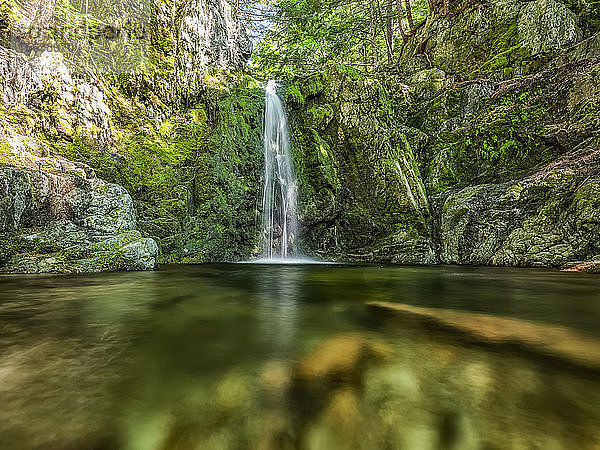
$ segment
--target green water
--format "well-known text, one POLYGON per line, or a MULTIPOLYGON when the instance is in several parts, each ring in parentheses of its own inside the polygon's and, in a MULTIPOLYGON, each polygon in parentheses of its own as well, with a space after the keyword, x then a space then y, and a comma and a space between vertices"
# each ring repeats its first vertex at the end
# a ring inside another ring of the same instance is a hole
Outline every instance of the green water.
POLYGON ((459 267, 411 267, 227 264, 194 266, 166 266, 157 272, 101 274, 90 276, 0 276, 0 449, 8 449, 398 449, 560 449, 596 449, 600 447, 600 379, 592 373, 506 350, 464 343, 450 335, 382 320, 364 307, 366 301, 380 300, 473 311, 569 327, 600 338, 600 277, 540 270, 459 267), (302 368, 343 357, 351 360, 357 341, 361 350, 348 378, 317 374, 298 382, 302 368))

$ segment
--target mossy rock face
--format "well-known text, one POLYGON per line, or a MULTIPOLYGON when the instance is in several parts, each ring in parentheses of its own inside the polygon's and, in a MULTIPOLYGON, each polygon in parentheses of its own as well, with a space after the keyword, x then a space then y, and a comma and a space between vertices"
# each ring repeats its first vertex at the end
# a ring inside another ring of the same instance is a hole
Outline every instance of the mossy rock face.
POLYGON ((424 150, 418 153, 419 164, 429 193, 435 194, 451 188, 483 183, 500 183, 516 179, 557 158, 591 138, 599 123, 598 103, 595 99, 600 89, 598 74, 600 69, 597 60, 579 62, 546 71, 536 77, 513 81, 509 89, 498 83, 469 83, 465 86, 448 88, 434 99, 415 108, 410 118, 412 126, 420 127, 432 136, 424 150))
POLYGON ((590 32, 589 22, 583 21, 585 31, 580 28, 581 19, 563 3, 552 0, 540 0, 533 2, 521 2, 514 0, 493 0, 484 4, 477 2, 462 2, 451 15, 432 15, 409 41, 401 56, 399 65, 404 76, 409 79, 420 71, 442 70, 456 81, 489 78, 499 81, 535 73, 556 53, 566 49, 580 40, 590 32))
POLYGON ((440 260, 445 263, 456 263, 535 266, 560 266, 569 261, 582 261, 591 258, 598 253, 600 241, 600 205, 598 201, 598 178, 592 175, 600 166, 600 160, 594 156, 585 164, 568 161, 544 170, 517 183, 491 184, 466 188, 441 197, 434 204, 440 219, 437 239, 440 244, 440 260))
POLYGON ((332 71, 293 82, 288 89, 291 109, 291 125, 294 136, 294 151, 300 187, 300 217, 303 227, 301 233, 305 251, 315 253, 324 257, 360 260, 392 260, 400 258, 398 252, 404 254, 413 263, 433 260, 428 243, 428 205, 414 153, 423 145, 421 132, 401 125, 398 118, 405 114, 407 96, 400 91, 392 95, 385 85, 379 81, 341 72, 332 71), (408 231, 423 245, 406 246, 404 250, 396 244, 396 237, 408 231))
MULTIPOLYGON (((595 192, 589 181, 597 178, 586 167, 596 168, 597 131, 600 126, 600 78, 598 37, 579 42, 598 29, 598 4, 591 2, 492 0, 483 4, 465 0, 448 14, 433 14, 403 47, 399 63, 401 73, 366 76, 353 67, 340 66, 290 80, 283 96, 288 103, 300 192, 299 211, 304 252, 333 259, 409 263, 443 262, 524 265, 558 265, 567 258, 584 259, 599 253, 595 192), (568 159, 570 167, 555 168, 568 159)), ((0 163, 14 165, 18 153, 30 172, 0 171, 7 182, 0 185, 0 230, 7 239, 0 247, 0 263, 26 270, 123 270, 155 267, 157 251, 162 262, 232 261, 253 257, 259 251, 264 87, 252 77, 225 69, 194 70, 212 57, 239 62, 241 38, 233 55, 223 54, 223 42, 212 42, 215 53, 207 56, 197 44, 182 37, 180 54, 174 51, 175 23, 157 23, 149 73, 106 75, 101 83, 83 75, 74 75, 60 52, 46 52, 31 59, 10 50, 2 71, 2 127, 7 139, 0 138, 0 163)), ((198 7, 175 1, 176 23, 199 15, 198 7)))
POLYGON ((16 236, 8 233, 3 233, 5 234, 0 235, 0 267, 6 264, 12 259, 14 255, 28 251, 32 250, 32 245, 30 241, 27 240, 20 236, 16 236))
POLYGON ((229 86, 226 92, 215 93, 216 102, 210 108, 213 123, 208 135, 207 147, 199 157, 195 172, 191 202, 191 212, 182 228, 182 256, 187 262, 232 261, 249 258, 259 252, 260 223, 259 200, 261 196, 261 182, 263 155, 262 148, 262 128, 264 109, 264 89, 251 77, 244 77, 229 86))
POLYGON ((27 236, 4 237, 0 246, 0 271, 16 273, 82 273, 112 271, 122 271, 155 270, 158 266, 158 248, 154 239, 142 238, 140 231, 134 230, 106 239, 100 237, 90 236, 88 242, 83 241, 77 244, 66 247, 70 242, 48 242, 49 235, 42 230, 35 234, 27 236))

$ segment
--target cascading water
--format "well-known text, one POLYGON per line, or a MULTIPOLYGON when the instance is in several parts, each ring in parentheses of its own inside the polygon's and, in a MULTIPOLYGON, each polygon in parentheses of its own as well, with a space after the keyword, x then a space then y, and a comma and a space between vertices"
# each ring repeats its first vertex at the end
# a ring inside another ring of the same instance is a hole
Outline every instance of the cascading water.
POLYGON ((277 93, 277 82, 271 79, 267 84, 265 96, 264 158, 265 162, 264 185, 262 210, 263 218, 263 254, 266 259, 287 258, 296 256, 298 233, 298 223, 296 206, 297 200, 297 184, 291 152, 287 119, 283 103, 277 93))

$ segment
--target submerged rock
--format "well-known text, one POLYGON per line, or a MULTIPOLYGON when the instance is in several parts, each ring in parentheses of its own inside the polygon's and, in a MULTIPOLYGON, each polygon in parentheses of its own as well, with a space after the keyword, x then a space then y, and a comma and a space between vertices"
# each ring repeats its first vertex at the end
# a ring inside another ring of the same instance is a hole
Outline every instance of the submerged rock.
POLYGON ((514 346, 530 353, 555 359, 575 366, 582 367, 595 371, 600 371, 600 340, 593 336, 561 326, 540 324, 527 321, 462 311, 414 306, 400 303, 378 302, 368 302, 367 307, 371 309, 396 314, 397 316, 452 330, 485 344, 514 346))
POLYGON ((343 334, 329 339, 322 343, 298 363, 293 372, 293 377, 296 383, 313 384, 317 385, 331 381, 346 383, 352 383, 359 380, 367 362, 371 360, 387 360, 393 353, 389 347, 379 340, 362 334, 343 334))
POLYGON ((364 375, 372 364, 391 360, 393 353, 392 349, 376 336, 359 333, 349 333, 334 336, 326 339, 293 366, 289 367, 281 363, 271 363, 266 366, 262 375, 265 390, 272 406, 278 411, 291 417, 290 423, 282 423, 277 427, 271 427, 261 441, 265 443, 264 448, 312 448, 316 449, 351 448, 369 448, 364 446, 364 424, 361 402, 364 375))

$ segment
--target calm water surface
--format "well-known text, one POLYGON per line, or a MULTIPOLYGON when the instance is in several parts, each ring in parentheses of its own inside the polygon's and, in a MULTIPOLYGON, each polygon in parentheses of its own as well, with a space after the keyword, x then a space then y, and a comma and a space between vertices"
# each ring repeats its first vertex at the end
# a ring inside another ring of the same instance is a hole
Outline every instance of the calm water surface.
POLYGON ((2 276, 0 280, 0 449, 9 449, 415 449, 600 449, 600 379, 594 374, 501 349, 462 343, 450 335, 382 320, 365 309, 364 302, 377 300, 465 310, 569 327, 600 339, 600 277, 536 270, 440 266, 424 267, 223 264, 194 266, 164 266, 159 272, 101 274, 90 276, 2 276))

